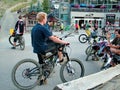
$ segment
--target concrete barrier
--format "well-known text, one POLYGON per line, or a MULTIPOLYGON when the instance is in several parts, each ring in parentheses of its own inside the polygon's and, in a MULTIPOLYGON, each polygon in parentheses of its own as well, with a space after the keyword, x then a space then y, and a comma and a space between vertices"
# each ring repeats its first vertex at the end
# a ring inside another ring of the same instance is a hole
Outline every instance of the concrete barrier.
POLYGON ((53 90, 91 90, 101 85, 102 85, 107 82, 113 78, 118 75, 120 75, 120 65, 117 65, 117 66, 109 68, 109 69, 101 71, 97 73, 86 76, 72 81, 57 85, 53 90))

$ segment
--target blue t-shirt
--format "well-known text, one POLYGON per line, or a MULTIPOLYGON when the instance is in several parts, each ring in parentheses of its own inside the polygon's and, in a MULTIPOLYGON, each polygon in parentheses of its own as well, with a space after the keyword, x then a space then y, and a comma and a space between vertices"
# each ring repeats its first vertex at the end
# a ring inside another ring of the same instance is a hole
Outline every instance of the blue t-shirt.
POLYGON ((46 41, 51 35, 52 37, 52 35, 49 30, 50 29, 48 29, 44 26, 38 23, 33 27, 33 28, 31 32, 31 39, 33 48, 33 52, 36 53, 44 53, 47 48, 47 44, 46 41))
POLYGON ((44 26, 49 30, 51 34, 53 34, 51 28, 47 22, 44 26))

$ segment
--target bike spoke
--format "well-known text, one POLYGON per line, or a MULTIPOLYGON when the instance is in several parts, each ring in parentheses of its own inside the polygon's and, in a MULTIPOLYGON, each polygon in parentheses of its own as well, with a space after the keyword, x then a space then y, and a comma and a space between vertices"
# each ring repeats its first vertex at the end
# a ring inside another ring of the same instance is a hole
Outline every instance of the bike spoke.
POLYGON ((21 86, 27 87, 33 85, 34 85, 38 78, 39 72, 40 71, 36 69, 32 69, 37 66, 36 65, 32 63, 27 62, 25 63, 24 63, 19 66, 18 67, 16 70, 15 75, 15 79, 17 83, 21 86))
POLYGON ((75 60, 74 62, 74 60, 72 61, 67 62, 67 63, 62 70, 63 70, 62 73, 62 77, 61 78, 63 82, 70 81, 77 79, 83 76, 84 72, 84 69, 81 63, 80 62, 75 60))

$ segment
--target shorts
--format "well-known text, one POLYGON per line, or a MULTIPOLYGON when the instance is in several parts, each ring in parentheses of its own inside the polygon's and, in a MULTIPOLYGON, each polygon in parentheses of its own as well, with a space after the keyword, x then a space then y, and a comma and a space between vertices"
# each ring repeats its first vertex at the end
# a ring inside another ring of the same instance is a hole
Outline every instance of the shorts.
POLYGON ((42 53, 37 53, 38 59, 40 64, 43 64, 44 63, 42 55, 44 55, 49 52, 54 53, 58 51, 57 49, 59 48, 61 44, 55 43, 53 41, 49 40, 47 42, 47 49, 42 53))
POLYGON ((14 38, 14 42, 17 42, 18 38, 19 40, 20 38, 23 34, 16 34, 14 38))

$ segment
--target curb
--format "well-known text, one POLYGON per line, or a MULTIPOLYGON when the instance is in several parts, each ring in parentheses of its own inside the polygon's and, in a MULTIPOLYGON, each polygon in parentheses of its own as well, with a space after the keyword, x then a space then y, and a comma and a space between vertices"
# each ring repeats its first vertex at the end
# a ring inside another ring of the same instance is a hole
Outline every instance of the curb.
POLYGON ((113 78, 119 75, 120 75, 120 65, 117 65, 117 66, 109 68, 109 69, 101 71, 97 73, 86 76, 72 81, 57 85, 53 90, 91 90, 99 86, 104 84, 113 78))

